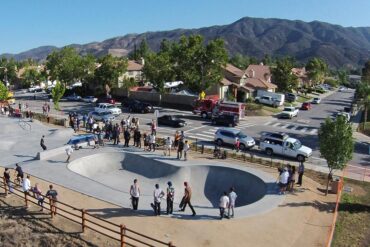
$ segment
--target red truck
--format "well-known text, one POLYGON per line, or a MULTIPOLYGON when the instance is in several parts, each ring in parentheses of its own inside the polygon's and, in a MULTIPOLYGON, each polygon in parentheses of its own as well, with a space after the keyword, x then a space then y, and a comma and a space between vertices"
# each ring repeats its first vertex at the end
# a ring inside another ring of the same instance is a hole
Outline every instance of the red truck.
POLYGON ((199 114, 203 118, 209 118, 213 116, 211 115, 224 114, 232 114, 236 115, 240 118, 238 119, 244 118, 245 114, 245 104, 243 103, 220 100, 219 100, 218 96, 207 96, 205 99, 201 100, 196 100, 193 112, 195 114, 199 114))

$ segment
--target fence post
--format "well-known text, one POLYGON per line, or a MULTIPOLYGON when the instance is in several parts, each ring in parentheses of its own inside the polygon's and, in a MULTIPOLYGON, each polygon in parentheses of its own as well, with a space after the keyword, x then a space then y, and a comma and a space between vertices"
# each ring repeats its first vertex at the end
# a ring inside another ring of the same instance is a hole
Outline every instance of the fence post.
POLYGON ((82 217, 82 233, 86 232, 85 231, 85 226, 86 222, 85 224, 86 219, 85 218, 85 211, 86 213, 85 209, 81 209, 82 217))
POLYGON ((195 150, 197 153, 198 149, 198 142, 196 138, 195 142, 196 146, 195 144, 195 150))
POLYGON ((173 243, 172 242, 171 240, 168 244, 169 247, 174 247, 173 243))
POLYGON ((125 247, 125 241, 124 243, 125 237, 124 239, 126 231, 125 229, 125 225, 121 224, 120 227, 121 242, 121 247, 125 247))
POLYGON ((25 204, 28 209, 28 200, 27 196, 28 192, 26 190, 24 193, 25 204))
POLYGON ((6 180, 4 176, 3 179, 5 193, 5 196, 9 195, 8 194, 8 190, 6 180))
POLYGON ((204 154, 204 144, 202 144, 201 149, 201 154, 204 154))
POLYGON ((51 218, 53 218, 53 204, 51 203, 53 203, 51 198, 49 198, 49 202, 50 210, 51 218))

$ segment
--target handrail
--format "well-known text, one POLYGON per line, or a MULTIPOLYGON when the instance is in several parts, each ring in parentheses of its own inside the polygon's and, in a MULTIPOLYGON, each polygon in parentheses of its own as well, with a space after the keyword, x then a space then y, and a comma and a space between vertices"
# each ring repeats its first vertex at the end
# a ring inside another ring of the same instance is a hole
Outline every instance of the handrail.
MULTIPOLYGON (((50 213, 51 219, 55 215, 51 210, 53 206, 57 210, 63 212, 57 214, 76 223, 81 224, 83 233, 86 227, 87 228, 115 240, 120 241, 121 247, 128 246, 135 246, 135 245, 126 241, 127 238, 135 242, 148 246, 155 246, 148 242, 152 241, 165 246, 174 247, 173 242, 165 242, 151 237, 128 228, 123 225, 119 225, 94 215, 88 213, 83 209, 79 209, 68 204, 60 201, 56 201, 58 205, 51 203, 52 199, 48 199, 51 201, 49 202, 45 201, 43 202, 51 207, 48 208, 44 206, 40 206, 44 209, 47 209, 50 213), (100 221, 110 225, 110 226, 119 228, 119 231, 106 226, 94 221, 100 221), (135 234, 145 239, 142 240, 127 234, 129 232, 135 234), (69 209, 81 212, 81 216, 75 213, 67 210, 69 209), (110 235, 111 234, 115 234, 120 235, 120 239, 110 235), (105 233, 97 228, 103 229, 109 232, 110 234, 105 233), (67 208, 61 208, 59 205, 65 206, 67 208), (91 219, 87 219, 86 216, 93 218, 91 219), (76 220, 77 217, 80 221, 76 220)), ((12 193, 15 195, 24 199, 27 207, 29 202, 39 205, 35 201, 37 199, 30 195, 28 192, 26 193, 16 187, 18 185, 11 181, 10 181, 13 191, 19 192, 22 194, 16 193, 12 193)), ((0 181, 0 188, 4 188, 6 196, 8 193, 8 185, 6 182, 5 177, 1 176, 2 184, 0 181)), ((40 195, 44 197, 44 201, 47 198, 45 195, 40 195)))

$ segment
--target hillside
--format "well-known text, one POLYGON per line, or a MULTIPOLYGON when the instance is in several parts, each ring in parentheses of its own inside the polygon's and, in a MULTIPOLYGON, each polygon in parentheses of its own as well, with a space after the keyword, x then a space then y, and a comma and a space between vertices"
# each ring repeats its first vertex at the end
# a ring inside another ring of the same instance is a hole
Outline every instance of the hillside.
MULTIPOLYGON (((148 32, 140 34, 130 34, 105 40, 101 42, 95 42, 83 45, 75 44, 71 45, 79 50, 81 54, 91 53, 98 56, 110 53, 121 56, 124 56, 134 49, 135 44, 138 45, 145 38, 152 49, 157 50, 162 39, 177 40, 183 35, 200 34, 204 36, 206 40, 217 38, 224 38, 226 47, 231 55, 238 53, 261 58, 266 54, 273 56, 290 56, 294 57, 301 62, 306 62, 309 58, 317 56, 321 57, 329 63, 331 67, 354 66, 361 66, 366 60, 370 59, 370 27, 345 27, 316 21, 307 23, 308 22, 277 19, 266 19, 246 17, 228 25, 207 27, 196 29, 177 29, 169 31, 152 32, 148 32)), ((51 46, 45 46, 17 54, 2 54, 8 57, 13 57, 19 60, 27 58, 32 58, 38 60, 44 60, 51 51, 59 48, 51 46)))

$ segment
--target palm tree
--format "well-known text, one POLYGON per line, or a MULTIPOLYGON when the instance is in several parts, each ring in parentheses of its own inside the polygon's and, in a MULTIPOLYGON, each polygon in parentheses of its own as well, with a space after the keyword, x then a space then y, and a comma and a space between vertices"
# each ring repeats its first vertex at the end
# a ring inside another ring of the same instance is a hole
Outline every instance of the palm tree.
POLYGON ((368 115, 368 111, 370 108, 370 84, 365 82, 363 82, 359 84, 357 90, 357 97, 359 100, 360 105, 364 108, 364 115, 363 126, 363 130, 365 130, 366 126, 367 119, 368 115))

